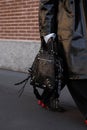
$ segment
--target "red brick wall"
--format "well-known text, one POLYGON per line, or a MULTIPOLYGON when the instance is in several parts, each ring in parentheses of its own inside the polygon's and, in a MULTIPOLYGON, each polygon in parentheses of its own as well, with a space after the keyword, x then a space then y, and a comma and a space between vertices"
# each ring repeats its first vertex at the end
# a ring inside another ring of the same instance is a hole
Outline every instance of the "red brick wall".
POLYGON ((21 39, 26 40, 39 40, 39 36, 38 19, 38 10, 39 0, 0 0, 0 39, 16 39, 23 40, 21 39))

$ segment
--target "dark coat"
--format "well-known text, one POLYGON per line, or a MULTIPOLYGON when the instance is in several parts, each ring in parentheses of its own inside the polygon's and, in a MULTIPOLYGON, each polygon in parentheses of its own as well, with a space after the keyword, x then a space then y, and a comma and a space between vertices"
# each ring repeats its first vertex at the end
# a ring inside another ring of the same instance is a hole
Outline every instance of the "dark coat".
POLYGON ((58 36, 58 38, 63 47, 65 53, 66 59, 68 65, 69 71, 69 77, 72 79, 87 79, 87 0, 40 0, 39 20, 40 28, 40 32, 41 36, 44 36, 51 33, 56 33, 58 36))

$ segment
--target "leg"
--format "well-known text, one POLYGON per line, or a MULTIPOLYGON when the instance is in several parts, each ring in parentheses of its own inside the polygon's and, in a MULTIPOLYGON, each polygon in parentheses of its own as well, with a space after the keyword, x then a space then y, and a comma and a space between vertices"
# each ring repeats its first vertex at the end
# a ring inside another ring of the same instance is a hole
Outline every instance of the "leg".
POLYGON ((72 96, 78 107, 81 112, 85 117, 87 120, 87 80, 70 80, 68 86, 68 88, 72 96))

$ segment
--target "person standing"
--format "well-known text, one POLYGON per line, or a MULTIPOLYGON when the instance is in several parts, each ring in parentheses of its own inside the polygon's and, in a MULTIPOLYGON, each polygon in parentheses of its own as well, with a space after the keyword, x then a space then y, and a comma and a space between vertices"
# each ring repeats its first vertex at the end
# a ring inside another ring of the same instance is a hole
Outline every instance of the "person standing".
POLYGON ((61 56, 63 56, 66 62, 66 65, 68 68, 67 74, 69 79, 67 85, 68 88, 71 94, 79 109, 84 116, 86 125, 87 123, 87 7, 87 1, 85 0, 44 0, 40 0, 39 13, 39 21, 40 33, 41 39, 44 39, 46 43, 46 44, 52 39, 56 40, 55 39, 56 36, 58 39, 58 46, 59 46, 58 50, 61 56))

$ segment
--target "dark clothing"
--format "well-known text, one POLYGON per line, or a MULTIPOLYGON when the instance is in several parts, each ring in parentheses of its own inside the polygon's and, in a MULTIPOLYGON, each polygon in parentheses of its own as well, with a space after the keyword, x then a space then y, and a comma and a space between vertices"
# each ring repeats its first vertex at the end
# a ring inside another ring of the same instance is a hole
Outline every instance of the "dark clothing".
POLYGON ((81 112, 85 117, 86 119, 87 117, 87 80, 70 80, 68 86, 69 91, 70 91, 72 96, 76 103, 78 107, 81 112))
MULTIPOLYGON (((56 33, 58 37, 58 44, 61 44, 62 50, 64 50, 64 54, 66 61, 68 68, 69 80, 70 78, 68 85, 69 90, 72 96, 80 110, 84 115, 86 118, 87 114, 87 0, 40 0, 39 20, 40 32, 41 37, 43 37, 51 33, 56 33)), ((58 48, 60 52, 62 52, 60 48, 58 48)))
POLYGON ((72 79, 87 79, 87 0, 40 0, 39 21, 40 27, 40 31, 41 37, 51 33, 57 33, 59 42, 62 46, 64 50, 65 55, 69 71, 69 78, 72 79))

